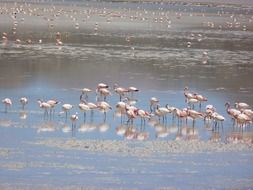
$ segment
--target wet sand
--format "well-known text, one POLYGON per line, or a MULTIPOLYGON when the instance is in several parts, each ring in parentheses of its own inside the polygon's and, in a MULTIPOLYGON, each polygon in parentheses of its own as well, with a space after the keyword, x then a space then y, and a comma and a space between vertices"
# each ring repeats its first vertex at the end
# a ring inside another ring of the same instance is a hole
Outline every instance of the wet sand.
POLYGON ((132 141, 100 140, 77 140, 51 139, 47 139, 47 140, 35 142, 31 142, 31 144, 39 145, 43 145, 51 147, 56 147, 60 149, 85 151, 86 152, 94 152, 108 154, 115 154, 118 156, 137 156, 141 157, 143 156, 168 155, 172 153, 182 154, 185 153, 206 153, 227 152, 231 152, 252 151, 253 147, 253 142, 243 143, 240 142, 236 143, 228 143, 207 141, 207 142, 197 140, 181 141, 152 141, 140 142, 136 141, 132 141))

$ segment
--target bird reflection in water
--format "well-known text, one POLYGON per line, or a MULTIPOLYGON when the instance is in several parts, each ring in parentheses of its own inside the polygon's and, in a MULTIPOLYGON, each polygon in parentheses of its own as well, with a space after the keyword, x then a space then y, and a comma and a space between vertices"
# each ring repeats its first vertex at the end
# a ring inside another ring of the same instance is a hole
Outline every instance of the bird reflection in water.
POLYGON ((28 113, 25 111, 20 111, 19 114, 19 118, 22 120, 26 120, 28 116, 28 113))
POLYGON ((110 125, 104 122, 105 123, 98 124, 97 127, 99 131, 99 132, 104 133, 107 131, 108 131, 108 130, 110 127, 110 125))
POLYGON ((44 122, 46 123, 42 123, 37 130, 38 133, 45 132, 54 132, 56 129, 55 124, 51 122, 44 122))
POLYGON ((236 131, 238 132, 233 131, 227 135, 226 140, 229 143, 233 143, 235 144, 240 143, 253 144, 253 132, 251 131, 246 132, 244 131, 236 131))

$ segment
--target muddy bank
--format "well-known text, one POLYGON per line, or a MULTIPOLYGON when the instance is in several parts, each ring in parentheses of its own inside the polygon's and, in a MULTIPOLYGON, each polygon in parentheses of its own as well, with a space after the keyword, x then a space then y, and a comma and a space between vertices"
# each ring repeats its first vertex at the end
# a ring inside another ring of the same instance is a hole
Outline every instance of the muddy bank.
POLYGON ((206 141, 208 142, 194 140, 192 141, 148 141, 144 142, 130 141, 104 140, 74 140, 76 139, 67 140, 55 138, 44 140, 33 142, 29 142, 30 144, 39 145, 44 145, 50 147, 56 147, 61 149, 70 150, 77 150, 89 152, 103 153, 110 154, 114 154, 126 156, 147 156, 159 154, 163 154, 178 153, 178 154, 185 153, 192 153, 215 152, 252 151, 253 149, 253 145, 244 143, 229 143, 206 141))

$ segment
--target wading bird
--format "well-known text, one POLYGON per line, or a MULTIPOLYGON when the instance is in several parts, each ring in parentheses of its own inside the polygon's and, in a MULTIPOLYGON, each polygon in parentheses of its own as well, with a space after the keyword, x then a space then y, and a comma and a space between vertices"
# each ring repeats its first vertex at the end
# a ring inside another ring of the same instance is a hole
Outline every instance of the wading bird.
POLYGON ((2 100, 2 102, 5 106, 5 113, 7 113, 8 106, 9 107, 13 106, 12 105, 12 102, 10 98, 6 98, 2 100))

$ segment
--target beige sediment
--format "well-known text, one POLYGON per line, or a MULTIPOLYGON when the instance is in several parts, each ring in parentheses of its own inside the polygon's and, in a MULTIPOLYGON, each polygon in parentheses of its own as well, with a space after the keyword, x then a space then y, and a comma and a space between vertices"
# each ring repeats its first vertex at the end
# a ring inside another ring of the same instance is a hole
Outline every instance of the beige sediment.
POLYGON ((215 152, 228 152, 249 151, 253 151, 253 144, 241 143, 229 143, 206 141, 199 141, 195 140, 191 141, 159 141, 159 140, 139 142, 140 141, 130 141, 108 140, 79 140, 73 139, 69 140, 56 138, 52 138, 54 139, 41 140, 34 142, 29 143, 36 145, 41 145, 58 148, 66 150, 78 150, 88 152, 92 152, 110 154, 115 154, 125 156, 150 156, 160 154, 167 154, 176 153, 180 154, 185 153, 192 153, 215 152))

